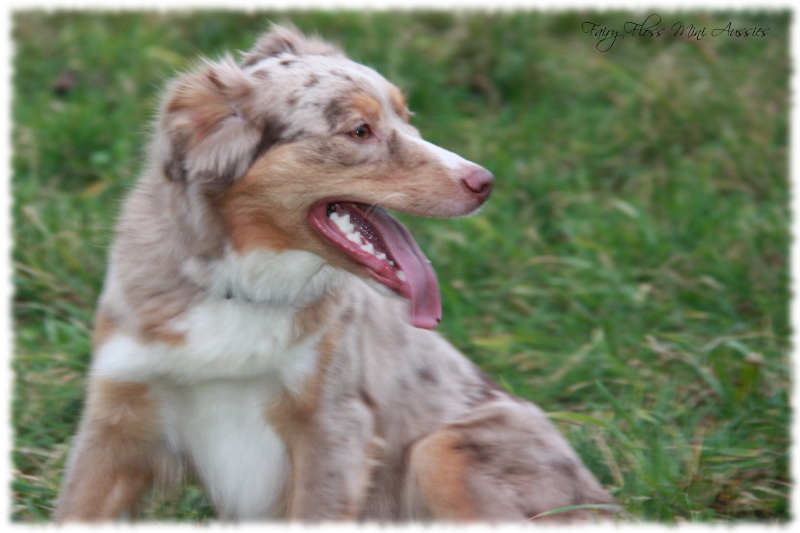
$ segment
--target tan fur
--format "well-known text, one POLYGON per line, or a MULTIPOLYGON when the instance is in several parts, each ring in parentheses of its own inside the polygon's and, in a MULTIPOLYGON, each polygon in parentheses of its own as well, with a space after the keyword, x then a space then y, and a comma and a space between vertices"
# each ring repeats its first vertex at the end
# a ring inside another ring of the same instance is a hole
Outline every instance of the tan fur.
POLYGON ((263 246, 278 252, 292 248, 293 236, 289 233, 278 228, 273 212, 264 209, 265 203, 269 202, 269 193, 263 190, 263 184, 255 178, 255 173, 249 173, 237 182, 219 203, 219 212, 226 225, 226 233, 234 249, 240 253, 245 253, 253 249, 263 246))
POLYGON ((450 431, 440 431, 424 439, 415 446, 411 455, 411 468, 409 473, 415 489, 418 493, 416 497, 430 515, 446 521, 470 521, 476 519, 473 498, 469 491, 465 477, 470 464, 469 457, 460 451, 458 436, 450 431))
MULTIPOLYGON (((305 481, 313 478, 314 460, 318 452, 316 445, 314 416, 317 411, 321 398, 327 370, 335 354, 338 332, 334 330, 327 333, 322 339, 318 347, 320 353, 315 372, 300 391, 285 392, 280 400, 268 409, 267 416, 284 440, 294 444, 289 449, 292 484, 287 500, 288 504, 287 516, 291 518, 309 518, 308 513, 314 511, 309 507, 314 504, 305 500, 306 495, 311 493, 311 488, 305 486, 305 481)), ((343 508, 337 518, 341 517, 346 513, 343 508)))
POLYGON ((162 458, 157 448, 159 440, 156 405, 150 396, 148 387, 135 383, 118 383, 95 379, 90 390, 83 437, 78 443, 75 463, 71 467, 76 473, 71 484, 67 486, 60 499, 57 519, 88 521, 106 520, 132 508, 140 496, 152 482, 156 472, 164 469, 159 463, 162 458))
MULTIPOLYGON (((295 316, 294 321, 293 341, 297 342, 328 326, 331 321, 329 316, 335 312, 339 306, 336 304, 332 295, 326 294, 321 300, 300 310, 295 316)), ((332 343, 329 346, 332 351, 332 343)))
POLYGON ((367 94, 359 93, 352 100, 349 105, 350 105, 356 114, 363 116, 367 122, 375 122, 380 119, 382 112, 382 108, 379 102, 367 94))
POLYGON ((104 344, 118 327, 116 320, 113 319, 108 312, 98 312, 95 318, 93 333, 93 349, 96 349, 104 344))
MULTIPOLYGON (((189 467, 205 487, 221 519, 368 520, 522 521, 559 507, 612 501, 540 409, 502 390, 438 334, 411 326, 409 302, 371 278, 368 267, 315 232, 309 215, 341 201, 425 216, 448 217, 470 215, 486 201, 493 179, 486 169, 423 141, 411 125, 404 95, 374 71, 348 60, 337 47, 278 26, 260 38, 242 60, 206 61, 171 84, 164 97, 146 169, 122 209, 96 320, 88 402, 72 452, 56 516, 59 521, 108 521, 134 511, 139 497, 152 483, 169 482, 189 467), (350 135, 366 123, 372 136, 350 135)), ((586 518, 577 512, 553 516, 557 519, 586 518)))
POLYGON ((409 113, 405 97, 400 90, 393 86, 390 91, 391 100, 394 111, 405 121, 409 121, 409 113))

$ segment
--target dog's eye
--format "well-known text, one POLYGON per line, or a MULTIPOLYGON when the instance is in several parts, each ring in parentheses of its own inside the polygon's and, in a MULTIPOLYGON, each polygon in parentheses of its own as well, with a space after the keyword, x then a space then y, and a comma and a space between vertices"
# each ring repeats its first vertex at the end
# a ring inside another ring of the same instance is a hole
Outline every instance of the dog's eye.
POLYGON ((364 140, 370 138, 372 134, 370 129, 368 125, 365 124, 360 126, 347 134, 352 137, 359 140, 364 140))

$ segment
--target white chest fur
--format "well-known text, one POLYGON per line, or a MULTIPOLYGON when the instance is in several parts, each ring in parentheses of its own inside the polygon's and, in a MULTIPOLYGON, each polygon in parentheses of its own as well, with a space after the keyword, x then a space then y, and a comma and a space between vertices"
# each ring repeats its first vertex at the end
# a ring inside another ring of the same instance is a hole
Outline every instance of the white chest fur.
POLYGON ((185 336, 185 342, 174 346, 159 342, 144 343, 128 335, 118 334, 113 336, 96 351, 92 369, 94 374, 119 380, 146 383, 163 379, 185 384, 277 374, 286 385, 291 387, 311 371, 316 360, 315 346, 318 340, 314 335, 293 343, 294 315, 285 310, 268 308, 236 299, 232 300, 211 298, 187 313, 175 326, 175 330, 185 336))
MULTIPOLYGON (((243 520, 270 518, 286 480, 288 464, 284 445, 268 420, 267 411, 285 389, 296 389, 314 370, 320 333, 296 339, 295 316, 299 308, 319 298, 336 277, 312 254, 282 254, 254 253, 242 258, 229 258, 204 272, 199 268, 198 282, 207 274, 208 296, 166 325, 185 340, 181 343, 145 342, 132 335, 120 332, 112 335, 95 353, 92 369, 93 375, 120 381, 148 384, 158 400, 166 440, 174 453, 189 458, 222 518, 243 520)), ((106 287, 107 298, 120 298, 113 277, 106 287)))
POLYGON ((276 390, 273 384, 263 378, 256 380, 218 381, 184 387, 154 388, 161 401, 169 444, 188 457, 208 492, 220 517, 224 519, 249 520, 275 518, 274 507, 286 481, 289 466, 284 445, 268 423, 265 414, 272 400, 270 391, 276 390))

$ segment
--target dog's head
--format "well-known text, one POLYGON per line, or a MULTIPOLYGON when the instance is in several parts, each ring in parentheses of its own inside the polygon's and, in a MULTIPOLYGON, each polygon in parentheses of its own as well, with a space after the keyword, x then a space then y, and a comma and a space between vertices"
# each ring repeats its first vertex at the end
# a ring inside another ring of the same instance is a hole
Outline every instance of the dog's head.
POLYGON ((421 216, 446 217, 473 214, 487 199, 493 183, 492 173, 422 139, 416 129, 408 123, 409 113, 402 93, 373 70, 348 59, 339 50, 319 40, 306 38, 290 28, 277 27, 261 37, 239 64, 229 57, 219 62, 206 61, 200 69, 176 81, 168 93, 163 106, 156 147, 164 177, 174 182, 190 185, 208 201, 224 225, 224 234, 237 254, 264 248, 274 251, 303 250, 318 255, 331 264, 377 282, 412 301, 412 323, 418 327, 435 328, 441 313, 439 290, 434 271, 407 229, 384 209, 421 216))

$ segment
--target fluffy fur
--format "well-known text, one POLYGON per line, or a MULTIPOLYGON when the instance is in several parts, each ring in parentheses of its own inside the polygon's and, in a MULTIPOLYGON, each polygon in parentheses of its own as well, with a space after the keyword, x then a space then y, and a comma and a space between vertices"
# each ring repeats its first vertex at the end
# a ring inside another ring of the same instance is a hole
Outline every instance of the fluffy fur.
MULTIPOLYGON (((522 521, 559 507, 610 502, 610 498, 539 409, 499 388, 438 334, 412 325, 410 319, 430 328, 438 303, 413 286, 434 283, 422 259, 406 269, 424 281, 407 280, 397 264, 388 265, 334 243, 323 233, 337 231, 319 214, 322 233, 312 225, 316 205, 330 214, 341 205, 368 218, 382 207, 421 216, 464 216, 477 210, 487 198, 494 178, 486 170, 423 140, 410 124, 403 94, 373 70, 348 60, 336 47, 277 26, 237 63, 231 57, 203 64, 174 81, 164 96, 147 167, 121 212, 96 322, 87 404, 56 511, 59 521, 111 520, 134 511, 139 497, 153 483, 180 479, 185 471, 193 473, 205 487, 221 519, 229 520, 287 519, 448 520, 522 521)), ((423 258, 420 252, 400 252, 409 240, 390 222, 382 222, 397 242, 375 242, 390 255, 423 258)), ((560 520, 587 516, 584 510, 552 515, 560 520)))

